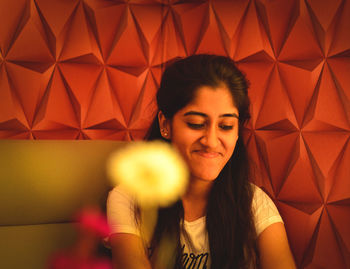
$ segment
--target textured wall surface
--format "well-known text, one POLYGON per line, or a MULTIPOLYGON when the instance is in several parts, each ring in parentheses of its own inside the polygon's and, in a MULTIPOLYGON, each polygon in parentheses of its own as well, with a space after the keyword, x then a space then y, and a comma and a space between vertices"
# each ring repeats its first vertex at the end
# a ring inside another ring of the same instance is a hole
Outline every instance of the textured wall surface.
POLYGON ((255 181, 266 190, 275 201, 284 219, 292 249, 299 268, 350 268, 350 31, 350 0, 269 0, 195 1, 137 0, 123 1, 101 0, 0 0, 0 139, 104 139, 125 140, 142 139, 156 110, 154 97, 164 64, 175 57, 201 53, 214 53, 231 56, 246 74, 251 84, 252 118, 246 131, 246 139, 249 150, 262 174, 255 181))

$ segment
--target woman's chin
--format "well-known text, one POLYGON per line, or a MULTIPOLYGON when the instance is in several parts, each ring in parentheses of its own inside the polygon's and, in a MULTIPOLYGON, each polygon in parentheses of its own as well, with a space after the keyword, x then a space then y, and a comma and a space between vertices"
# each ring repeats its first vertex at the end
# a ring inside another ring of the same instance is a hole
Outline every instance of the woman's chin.
POLYGON ((191 179, 193 179, 203 181, 212 182, 218 177, 219 173, 215 173, 212 172, 208 173, 192 173, 191 175, 191 179))

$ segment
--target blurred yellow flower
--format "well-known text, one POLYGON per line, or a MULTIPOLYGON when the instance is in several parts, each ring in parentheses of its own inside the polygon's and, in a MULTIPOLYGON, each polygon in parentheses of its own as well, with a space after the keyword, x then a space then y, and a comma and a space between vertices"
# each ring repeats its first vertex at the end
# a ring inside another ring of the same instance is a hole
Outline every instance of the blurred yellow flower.
POLYGON ((116 151, 111 156, 108 162, 108 173, 114 185, 121 185, 127 191, 134 196, 139 205, 143 207, 166 206, 176 201, 186 190, 188 178, 188 172, 186 164, 178 153, 170 144, 160 141, 144 142, 133 142, 124 148, 116 151))

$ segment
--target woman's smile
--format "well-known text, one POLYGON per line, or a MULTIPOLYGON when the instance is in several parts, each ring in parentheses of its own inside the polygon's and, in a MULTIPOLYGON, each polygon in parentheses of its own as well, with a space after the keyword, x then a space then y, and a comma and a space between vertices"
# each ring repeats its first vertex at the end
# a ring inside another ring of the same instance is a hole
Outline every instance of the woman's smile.
POLYGON ((215 152, 203 150, 194 150, 193 153, 197 154, 202 157, 210 159, 217 158, 222 156, 223 155, 218 152, 215 152))

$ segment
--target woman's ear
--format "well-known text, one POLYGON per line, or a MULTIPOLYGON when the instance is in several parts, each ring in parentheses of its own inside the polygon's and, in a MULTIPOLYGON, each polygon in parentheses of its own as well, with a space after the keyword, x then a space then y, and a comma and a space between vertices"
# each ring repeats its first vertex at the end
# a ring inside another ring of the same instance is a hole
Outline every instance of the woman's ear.
POLYGON ((159 111, 158 114, 158 119, 160 128, 160 132, 163 138, 168 139, 170 139, 171 136, 170 131, 170 120, 166 118, 162 111, 159 111))

